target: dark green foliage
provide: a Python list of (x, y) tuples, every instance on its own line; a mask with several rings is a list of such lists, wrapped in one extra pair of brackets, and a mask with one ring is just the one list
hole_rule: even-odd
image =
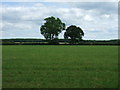
[(47, 40), (48, 42), (48, 44), (53, 44), (51, 45), (55, 44), (53, 45), (59, 44), (59, 42), (57, 38), (56, 38), (52, 40)]
[(82, 36), (84, 36), (84, 33), (82, 29), (81, 28), (74, 25), (72, 25), (67, 28), (65, 33), (64, 34), (64, 38), (66, 39), (70, 38), (71, 39), (71, 43), (80, 42), (78, 41), (82, 40)]
[(56, 18), (52, 16), (47, 18), (43, 19), (47, 22), (43, 23), (45, 24), (40, 27), (41, 34), (46, 38), (44, 39), (51, 40), (56, 40), (54, 39), (59, 37), (58, 36), (61, 32), (61, 31), (65, 29), (65, 24), (58, 18)]
[[(3, 45), (27, 45), (25, 44), (30, 45), (38, 45), (39, 44), (40, 45), (47, 44), (47, 45), (51, 43), (51, 40), (39, 39), (2, 39), (1, 41)], [(80, 41), (79, 45), (119, 45), (119, 41), (118, 43), (119, 40), (83, 40), (81, 41)], [(69, 40), (61, 39), (55, 39), (57, 43), (61, 45), (61, 44), (65, 44), (65, 42), (69, 42), (72, 40), (68, 39)], [(67, 43), (68, 45), (70, 44), (68, 43)]]

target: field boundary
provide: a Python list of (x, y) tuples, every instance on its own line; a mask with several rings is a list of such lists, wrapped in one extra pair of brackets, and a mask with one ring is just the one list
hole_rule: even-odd
[(70, 40), (67, 41), (63, 39), (59, 39), (55, 42), (50, 42), (46, 40), (42, 39), (2, 39), (0, 45), (120, 45), (120, 40), (82, 40), (79, 42), (75, 43), (71, 43)]

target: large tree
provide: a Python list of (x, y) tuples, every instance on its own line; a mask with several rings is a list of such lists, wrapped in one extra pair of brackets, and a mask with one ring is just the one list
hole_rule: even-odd
[(78, 41), (82, 40), (82, 36), (84, 36), (84, 33), (82, 29), (81, 28), (74, 25), (72, 25), (67, 28), (65, 33), (64, 34), (64, 38), (66, 39), (70, 38), (72, 42), (73, 43), (77, 41)]
[(46, 22), (45, 21), (44, 25), (41, 26), (40, 29), (42, 35), (48, 40), (52, 40), (56, 38), (58, 38), (58, 36), (61, 32), (61, 31), (65, 29), (65, 23), (64, 23), (58, 18), (56, 18), (52, 16), (44, 19)]

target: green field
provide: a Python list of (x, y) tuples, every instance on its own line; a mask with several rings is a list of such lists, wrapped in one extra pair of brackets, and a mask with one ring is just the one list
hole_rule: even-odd
[(25, 46), (19, 45), (8, 45), (4, 46), (3, 44), (3, 51), (2, 55), (3, 61), (2, 60), (3, 68), (3, 84), (3, 88), (113, 88), (117, 87), (118, 81), (118, 71), (117, 73), (118, 65), (118, 46), (57, 46), (53, 45), (49, 46), (49, 45), (44, 46), (35, 45), (37, 46), (23, 45)]

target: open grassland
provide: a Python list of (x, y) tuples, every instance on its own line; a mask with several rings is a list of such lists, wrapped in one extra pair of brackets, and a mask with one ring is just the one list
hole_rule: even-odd
[(118, 46), (51, 46), (41, 46), (35, 46), (23, 45), (25, 46), (19, 45), (11, 45), (4, 46), (3, 44), (3, 62), (2, 60), (3, 66), (3, 88), (54, 88), (113, 88), (117, 87), (118, 81), (117, 73), (118, 65)]

